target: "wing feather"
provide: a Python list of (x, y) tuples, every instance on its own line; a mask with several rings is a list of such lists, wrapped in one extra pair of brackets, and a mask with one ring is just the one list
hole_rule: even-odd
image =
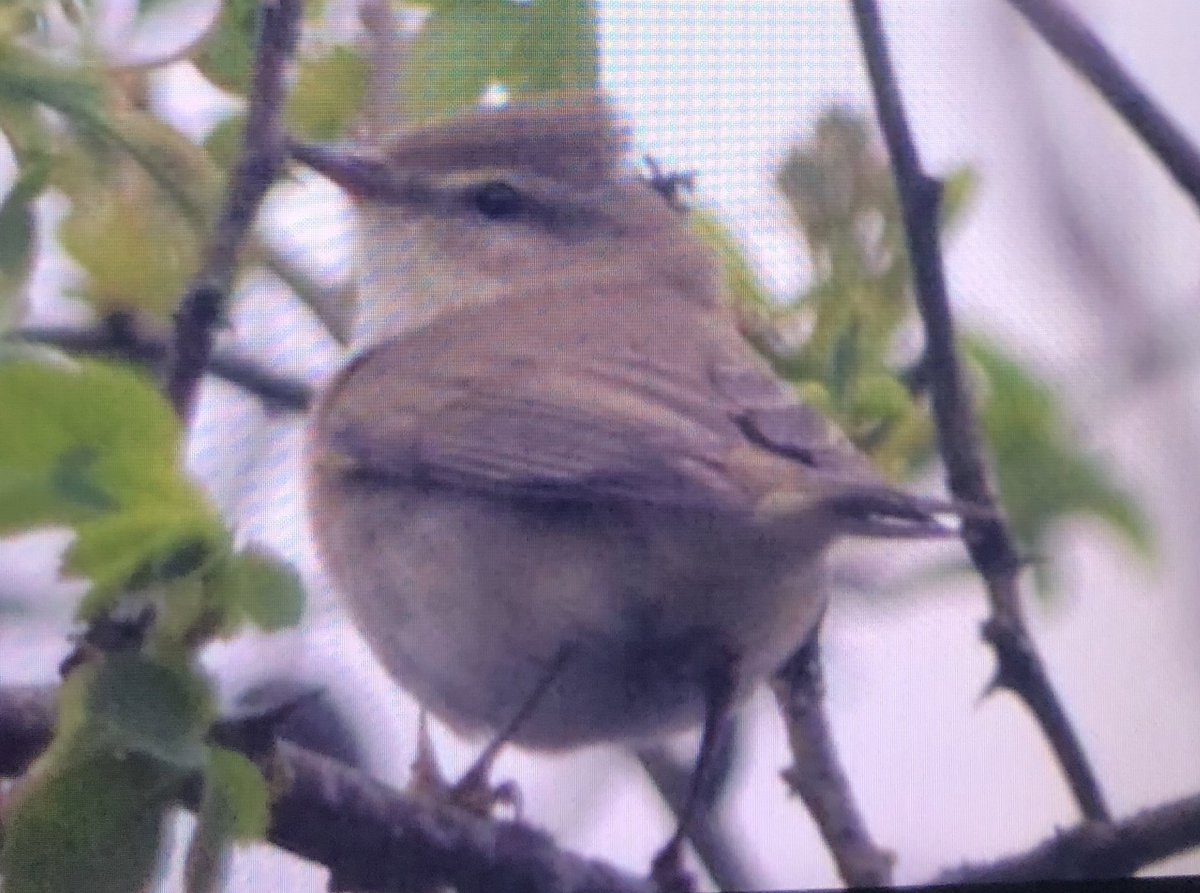
[[(888, 486), (836, 428), (796, 398), (730, 326), (727, 333), (713, 323), (711, 309), (668, 306), (663, 320), (639, 319), (592, 301), (565, 308), (518, 301), (454, 314), (368, 350), (347, 368), (327, 393), (323, 429), (328, 449), (374, 474), (430, 482), (511, 498), (599, 501), (628, 499), (691, 508), (758, 514), (767, 503), (794, 513), (823, 504), (846, 516), (848, 528), (894, 536), (897, 526), (929, 530), (929, 507)], [(888, 518), (874, 530), (870, 518)]]

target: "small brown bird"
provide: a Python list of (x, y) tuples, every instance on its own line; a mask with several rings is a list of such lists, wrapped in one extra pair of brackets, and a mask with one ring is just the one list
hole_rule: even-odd
[(342, 186), (358, 204), (364, 282), (362, 349), (321, 395), (310, 434), (309, 514), (321, 555), (379, 660), (424, 705), (459, 731), (498, 730), (522, 713), (510, 740), (534, 748), (557, 749), (597, 742), (641, 742), (706, 721), (696, 778), (700, 778), (719, 719), (812, 634), (826, 605), (820, 558), (840, 535), (908, 537), (947, 534), (936, 518), (948, 505), (911, 496), (891, 487), (834, 427), (800, 401), (739, 334), (713, 253), (695, 236), (678, 204), (626, 165), (626, 137), (601, 99), (578, 96), (475, 112), (409, 132), (375, 156), (298, 145), (293, 154)]

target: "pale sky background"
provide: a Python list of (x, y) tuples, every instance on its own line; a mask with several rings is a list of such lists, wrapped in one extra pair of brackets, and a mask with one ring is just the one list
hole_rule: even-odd
[[(904, 97), (926, 167), (936, 174), (969, 164), (980, 176), (979, 194), (947, 250), (948, 275), (959, 319), (1001, 338), (1067, 395), (1081, 444), (1103, 456), (1140, 499), (1157, 527), (1160, 561), (1147, 566), (1102, 527), (1084, 521), (1065, 526), (1053, 547), (1063, 586), (1059, 603), (1028, 603), (1029, 619), (1050, 670), (1118, 816), (1200, 789), (1200, 599), (1196, 598), (1200, 529), (1198, 375), (1192, 359), (1200, 342), (1200, 219), (1153, 160), (1000, 0), (884, 0), (884, 14)], [(1078, 819), (1059, 774), (1030, 718), (1008, 695), (978, 701), (994, 662), (977, 635), (986, 611), (980, 585), (967, 581), (918, 595), (836, 597), (825, 630), (826, 672), (834, 731), (868, 824), (879, 841), (897, 852), (897, 881), (920, 882), (944, 867), (1020, 851)], [(765, 280), (782, 295), (804, 284), (807, 274), (786, 209), (771, 185), (776, 164), (822, 109), (834, 102), (869, 110), (869, 93), (845, 2), (613, 2), (600, 4), (605, 84), (631, 119), (638, 146), (674, 168), (697, 170), (701, 200), (716, 208), (744, 242)], [(318, 682), (358, 717), (377, 774), (402, 784), (410, 759), (416, 712), (375, 665), (320, 580), (304, 530), (296, 471), (302, 430), (291, 417), (264, 421), (252, 401), (216, 384), (206, 388), (191, 452), (192, 466), (250, 539), (265, 541), (302, 566), (311, 586), (310, 616), (302, 633), (252, 638), (212, 650), (211, 666), (230, 693), (260, 673), (279, 672)], [(496, 774), (518, 780), (529, 820), (550, 830), (564, 845), (642, 872), (671, 829), (667, 813), (626, 754), (600, 747), (555, 759), (510, 752)], [(765, 693), (746, 710), (744, 751), (728, 794), (729, 816), (763, 887), (836, 886), (834, 869), (800, 803), (788, 798), (777, 773), (790, 759), (774, 705)], [(1196, 90), (1200, 5), (1191, 0), (1079, 0), (1075, 5), (1187, 130), (1200, 142), (1200, 97)], [(235, 341), (274, 366), (318, 384), (339, 358), (313, 325), (285, 308), (270, 283), (248, 284), (235, 315)], [(349, 212), (334, 189), (307, 180), (271, 205), (292, 242), (318, 253), (332, 275), (348, 263)], [(33, 628), (0, 617), (0, 680), (11, 682), (53, 678), (70, 600), (61, 594)], [(263, 849), (236, 862), (233, 889), (323, 890), (321, 871)], [(53, 574), (52, 550), (64, 537), (45, 535), (0, 549), (2, 591), (43, 595)], [(200, 134), (222, 103), (181, 65), (164, 79), (156, 96), (189, 131)], [(1185, 361), (1133, 383), (1113, 353), (1141, 332), (1181, 347)], [(839, 554), (879, 569), (882, 584), (913, 565), (913, 552), (849, 544)], [(436, 738), (445, 762), (465, 767), (478, 747), (445, 735)], [(66, 274), (50, 264), (41, 272), (39, 294), (52, 291)], [(1200, 857), (1191, 855), (1159, 869), (1200, 872)], [(66, 312), (45, 301), (43, 319)]]

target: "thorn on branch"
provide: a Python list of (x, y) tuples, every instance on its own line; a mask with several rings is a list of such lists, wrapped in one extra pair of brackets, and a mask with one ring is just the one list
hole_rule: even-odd
[(991, 517), (965, 517), (962, 527), (964, 544), (988, 591), (992, 617), (985, 632), (996, 651), (999, 666), (996, 683), (1012, 689), (1030, 709), (1054, 751), (1083, 815), (1091, 819), (1106, 820), (1110, 814), (1097, 780), (1076, 733), (1050, 683), (1024, 624), (1018, 580), (1020, 561), (1014, 539), (998, 507), (986, 473), (977, 418), (956, 351), (953, 322), (939, 241), (938, 186), (924, 171), (907, 119), (889, 53), (877, 0), (849, 0), (874, 96), (878, 119), (891, 160), (913, 274), (915, 297), (926, 334), (925, 360), (934, 419), (951, 493), (958, 499), (991, 510)]

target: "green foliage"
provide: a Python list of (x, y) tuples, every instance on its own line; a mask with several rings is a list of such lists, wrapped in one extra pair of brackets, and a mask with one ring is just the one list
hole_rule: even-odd
[(125, 187), (98, 181), (76, 193), (72, 211), (63, 219), (58, 231), (59, 242), (87, 275), (81, 294), (102, 316), (117, 311), (142, 311), (167, 319), (200, 260), (200, 234), (171, 206), (155, 199), (148, 180), (129, 168)]
[(734, 299), (735, 306), (760, 311), (770, 309), (773, 304), (772, 298), (745, 257), (735, 238), (714, 214), (704, 209), (694, 209), (689, 215), (689, 222), (697, 234), (716, 254), (721, 266), (726, 286)]
[[(982, 422), (994, 455), (997, 487), (1015, 533), (1023, 543), (1035, 545), (1045, 542), (1055, 521), (1068, 514), (1092, 515), (1106, 522), (1145, 558), (1154, 555), (1154, 541), (1149, 522), (1131, 495), (1112, 482), (1112, 475), (1096, 457), (1084, 452), (1069, 426), (1054, 391), (989, 341), (976, 336), (968, 344), (969, 357), (978, 364), (982, 373)], [(1043, 561), (1035, 560), (1034, 567), (1044, 588), (1052, 584), (1052, 568)]]
[(33, 267), (35, 242), (33, 204), (46, 182), (46, 163), (26, 165), (0, 205), (0, 332), (6, 330), (23, 315), (25, 286)]
[[(787, 155), (776, 180), (796, 216), (814, 273), (810, 287), (780, 308), (772, 308), (726, 234), (715, 236), (740, 313), (757, 321), (745, 327), (781, 373), (797, 384), (808, 400), (834, 417), (852, 438), (887, 472), (899, 478), (919, 471), (934, 457), (934, 434), (925, 397), (895, 371), (895, 356), (917, 327), (904, 231), (892, 177), (864, 119), (836, 108), (819, 119), (812, 136)], [(1111, 472), (1071, 437), (1065, 410), (1053, 390), (996, 346), (976, 337), (967, 344), (979, 370), (981, 417), (994, 456), (997, 486), (1018, 538), (1028, 551), (1037, 556), (1057, 523), (1071, 514), (1087, 514), (1106, 522), (1143, 556), (1151, 554), (1153, 539), (1148, 523), (1132, 498), (1113, 483)], [(968, 204), (976, 182), (968, 170), (959, 170), (945, 179), (942, 210), (942, 225), (952, 228)], [(1042, 592), (1050, 592), (1053, 580), (1049, 566), (1041, 564), (1038, 579)], [(711, 224), (703, 222), (706, 237), (714, 241)]]
[[(193, 623), (216, 624), (215, 628), (233, 631), (246, 619), (270, 630), (298, 622), (303, 593), (294, 572), (255, 549), (234, 554), (223, 521), (180, 467), (180, 428), (172, 410), (152, 385), (136, 372), (96, 362), (69, 366), (17, 361), (0, 364), (0, 535), (51, 525), (70, 526), (78, 535), (63, 561), (65, 572), (91, 579), (91, 586), (80, 607), (80, 619), (92, 620), (110, 611), (124, 593), (148, 591), (157, 599), (161, 622), (185, 639)], [(201, 585), (200, 601), (194, 586)]]
[[(820, 119), (811, 138), (788, 155), (778, 173), (776, 181), (792, 208), (804, 237), (814, 275), (810, 288), (774, 314), (776, 328), (792, 335), (774, 341), (769, 354), (780, 373), (797, 383), (818, 384), (824, 392), (826, 408), (848, 434), (889, 476), (907, 476), (929, 455), (932, 432), (924, 406), (909, 391), (895, 370), (894, 354), (899, 335), (912, 323), (912, 307), (908, 297), (909, 271), (899, 210), (888, 170), (875, 149), (867, 123), (846, 110), (833, 109)], [(969, 193), (970, 175), (955, 174), (959, 208)]]
[(205, 798), (212, 803), (212, 811), (230, 838), (237, 841), (250, 841), (263, 838), (269, 826), (268, 791), (263, 777), (255, 765), (239, 753), (220, 747), (210, 747), (208, 755)]
[(343, 136), (358, 114), (365, 96), (368, 78), (368, 65), (359, 53), (349, 47), (337, 46), (325, 54), (301, 61), (297, 82), (289, 96), (285, 111), (285, 120), (291, 131), (301, 137), (319, 140), (332, 140)]
[(203, 738), (216, 715), (212, 696), (206, 684), (186, 667), (173, 666), (136, 652), (109, 654), (88, 681), (85, 704), (89, 746), (108, 749), (117, 754), (138, 753), (185, 774), (204, 768), (208, 749)]
[(95, 71), (83, 66), (67, 66), (54, 62), (15, 42), (0, 42), (0, 98), (17, 107), (27, 106), (33, 102), (56, 110), (71, 120), (94, 122), (101, 113), (105, 94), (103, 86)]
[(232, 551), (232, 537), (208, 501), (183, 473), (180, 452), (181, 429), (170, 407), (150, 383), (127, 369), (96, 363), (69, 365), (14, 360), (0, 363), (0, 535), (48, 525), (70, 526), (77, 535), (64, 560), (63, 572), (88, 578), (91, 585), (78, 610), (82, 620), (98, 621), (130, 602), (150, 606), (152, 621), (141, 645), (126, 651), (87, 653), (64, 685), (55, 740), (6, 811), (0, 865), (7, 891), (134, 890), (143, 888), (158, 863), (164, 818), (186, 780), (200, 778), (205, 792), (188, 862), (190, 889), (215, 890), (229, 843), (263, 832), (267, 810), (266, 786), (254, 765), (207, 743), (215, 717), (214, 696), (195, 659), (199, 646), (217, 634), (233, 634), (246, 620), (274, 630), (299, 619), (303, 595), (296, 573), (259, 550)]
[(75, 528), (78, 537), (66, 556), (65, 571), (92, 579), (92, 585), (79, 610), (82, 619), (97, 617), (113, 606), (115, 599), (135, 582), (143, 586), (176, 578), (182, 549), (217, 554), (227, 549), (228, 538), (221, 520), (180, 468), (178, 422), (157, 391), (136, 373), (115, 367), (89, 363), (74, 369), (51, 365), (16, 362), (0, 366), (0, 533), (12, 533), (39, 526), (66, 525)]
[(213, 696), (207, 682), (187, 663), (123, 651), (75, 670), (62, 687), (59, 727), (54, 743), (17, 790), (7, 814), (0, 866), (6, 890), (51, 893), (79, 890), (127, 891), (144, 889), (159, 864), (165, 818), (187, 780), (199, 777), (203, 790), (198, 826), (189, 850), (188, 867), (189, 890), (214, 890), (231, 841), (252, 839), (265, 833), (268, 813), (267, 787), (256, 767), (241, 756), (205, 742), (214, 715)]
[(244, 618), (268, 633), (295, 625), (300, 621), (303, 606), (303, 588), (299, 578), (294, 570), (274, 557), (253, 549), (248, 549), (226, 560), (212, 577), (211, 585), (215, 596), (227, 609), (230, 621), (240, 623)]
[(218, 21), (199, 51), (191, 58), (199, 70), (216, 85), (234, 94), (245, 95), (249, 88), (252, 74), (255, 30), (259, 5), (258, 0), (221, 0)]
[(573, 89), (593, 89), (598, 83), (598, 50), (594, 11), (587, 0), (533, 0), (524, 4), (509, 0), (462, 0), (424, 4), (433, 7), (418, 37), (408, 51), (401, 94), (414, 121), (425, 121), (474, 105), (485, 90), (493, 85), (502, 85), (514, 97), (539, 95)]
[(188, 893), (207, 893), (221, 889), (226, 871), (231, 842), (259, 839), (266, 834), (269, 819), (268, 792), (264, 781), (256, 766), (238, 753), (217, 746), (209, 749), (204, 789), (198, 814), (198, 827), (190, 842), (185, 863), (185, 880)]
[(120, 756), (83, 747), (80, 753), (56, 761), (26, 783), (8, 809), (0, 868), (6, 893), (61, 893), (78, 890), (121, 893), (142, 889), (153, 873), (159, 858), (164, 821), (179, 783), (178, 775), (164, 770), (156, 761), (141, 755)]
[[(102, 315), (117, 310), (147, 311), (165, 317), (173, 309), (184, 284), (198, 263), (199, 244), (218, 203), (223, 176), (206, 153), (164, 122), (131, 106), (98, 62), (72, 66), (44, 57), (25, 47), (0, 43), (0, 126), (19, 160), (21, 190), (11, 193), (3, 223), (11, 237), (3, 241), (10, 253), (0, 273), (6, 294), (22, 289), (31, 269), (20, 249), (33, 238), (21, 228), (29, 221), (28, 202), (37, 194), (28, 187), (52, 185), (70, 197), (73, 207), (60, 226), (59, 241), (87, 275), (82, 293)], [(41, 108), (57, 111), (69, 126), (67, 130), (47, 128)]]
[(216, 164), (223, 170), (231, 169), (236, 160), (242, 142), (246, 120), (244, 114), (237, 114), (227, 118), (214, 127), (204, 141), (203, 146)]

